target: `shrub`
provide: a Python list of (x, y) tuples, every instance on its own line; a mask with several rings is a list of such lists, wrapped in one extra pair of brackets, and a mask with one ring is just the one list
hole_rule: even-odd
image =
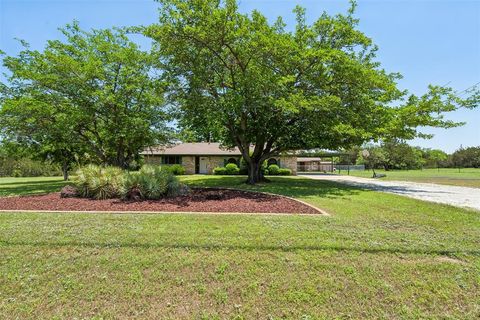
[(168, 188), (169, 177), (173, 177), (173, 173), (158, 166), (147, 165), (142, 167), (139, 172), (141, 184), (141, 189), (145, 199), (158, 199), (167, 194)]
[(235, 175), (239, 174), (240, 170), (237, 165), (233, 163), (230, 163), (225, 166), (227, 176), (228, 175)]
[(136, 172), (127, 173), (125, 180), (123, 191), (123, 198), (134, 200), (145, 199), (155, 200), (167, 196), (176, 196), (185, 193), (186, 187), (177, 180), (179, 179), (175, 177), (171, 170), (166, 167), (147, 165), (141, 168), (140, 171)]
[(178, 164), (174, 164), (169, 166), (165, 168), (167, 168), (175, 175), (184, 175), (185, 173), (185, 169), (182, 165)]
[(76, 175), (72, 181), (79, 195), (80, 196), (86, 198), (92, 197), (93, 193), (91, 189), (91, 181), (95, 175), (96, 176), (100, 174), (100, 168), (95, 165), (87, 165), (76, 170)]
[(290, 169), (286, 168), (280, 168), (278, 172), (278, 175), (286, 176), (291, 175), (292, 171)]
[(225, 175), (226, 173), (226, 168), (224, 167), (215, 167), (213, 171), (215, 175)]
[(103, 168), (95, 165), (88, 165), (77, 170), (76, 176), (73, 181), (77, 194), (81, 197), (100, 199), (116, 198), (120, 197), (133, 200), (148, 199), (156, 200), (166, 196), (176, 196), (188, 192), (188, 188), (179, 182), (177, 177), (166, 167), (154, 166), (148, 165), (144, 166), (137, 172), (126, 172), (116, 167), (107, 167)]
[(102, 167), (94, 165), (88, 165), (77, 170), (76, 176), (73, 180), (73, 182), (78, 194), (82, 197), (100, 199), (118, 198), (122, 194), (124, 183), (124, 172), (120, 168), (114, 167)]
[(279, 175), (279, 171), (280, 169), (278, 165), (274, 164), (273, 164), (269, 166), (268, 167), (268, 174), (273, 175)]
[(14, 159), (7, 157), (0, 157), (0, 177), (4, 176), (23, 177), (48, 176), (58, 176), (62, 174), (59, 166), (54, 164), (47, 162), (33, 160), (26, 158), (18, 159)]

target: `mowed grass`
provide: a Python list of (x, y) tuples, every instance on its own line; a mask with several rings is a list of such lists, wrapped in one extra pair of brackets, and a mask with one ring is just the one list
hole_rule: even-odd
[[(379, 170), (375, 170), (377, 173), (386, 174), (386, 177), (379, 179), (386, 180), (413, 181), (413, 182), (432, 183), (467, 187), (480, 188), (480, 168), (466, 168), (462, 169), (446, 168), (442, 168), (438, 169), (408, 170), (395, 170), (391, 171)], [(362, 177), (371, 178), (374, 173), (370, 170), (366, 170), (364, 171), (350, 171), (350, 175)], [(342, 170), (341, 174), (347, 174), (347, 171)]]
[(0, 313), (5, 319), (80, 318), (102, 319), (133, 318), (212, 319), (287, 319), (374, 318), (453, 318), (472, 319), (480, 317), (480, 212), (419, 201), (394, 195), (362, 190), (328, 182), (292, 177), (279, 177), (266, 184), (252, 187), (243, 184), (244, 177), (186, 176), (181, 180), (195, 186), (225, 186), (266, 191), (293, 196), (327, 210), (332, 216), (274, 216), (154, 214), (57, 214), (0, 213)]
[(59, 191), (62, 186), (66, 184), (61, 177), (48, 177), (22, 178), (0, 177), (0, 197), (20, 195), (27, 195), (47, 193)]

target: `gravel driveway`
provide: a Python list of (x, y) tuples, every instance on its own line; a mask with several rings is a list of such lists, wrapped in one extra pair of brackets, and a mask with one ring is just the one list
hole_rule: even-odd
[(350, 176), (330, 175), (326, 174), (322, 175), (307, 174), (303, 174), (299, 176), (320, 180), (324, 180), (333, 181), (368, 189), (397, 194), (421, 200), (447, 204), (460, 207), (465, 207), (480, 210), (480, 188), (475, 188), (452, 186), (427, 183), (421, 183), (402, 181), (384, 181), (376, 179), (363, 178)]

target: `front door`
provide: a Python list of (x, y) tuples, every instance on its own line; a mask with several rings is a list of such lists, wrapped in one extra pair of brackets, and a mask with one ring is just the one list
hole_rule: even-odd
[(200, 157), (199, 160), (199, 173), (202, 174), (206, 174), (208, 173), (207, 168), (207, 158), (205, 157)]

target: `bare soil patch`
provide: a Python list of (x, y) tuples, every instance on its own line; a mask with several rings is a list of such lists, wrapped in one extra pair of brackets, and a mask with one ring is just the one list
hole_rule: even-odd
[(173, 198), (167, 198), (159, 200), (127, 201), (117, 199), (97, 200), (78, 198), (61, 198), (58, 192), (44, 195), (9, 197), (0, 197), (0, 210), (37, 210), (60, 211), (133, 211), (166, 212), (228, 212), (251, 213), (281, 213), (304, 214), (319, 214), (319, 211), (303, 203), (285, 197), (255, 192), (226, 189), (199, 189), (191, 189), (190, 194)]

